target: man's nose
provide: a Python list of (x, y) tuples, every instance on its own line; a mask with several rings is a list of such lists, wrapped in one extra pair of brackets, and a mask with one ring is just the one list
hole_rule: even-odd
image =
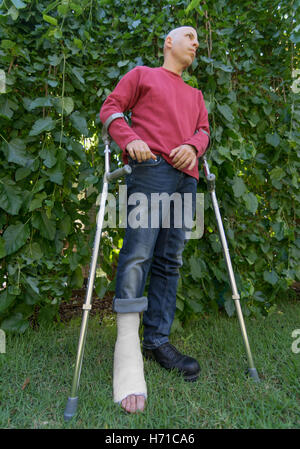
[(197, 50), (199, 46), (199, 44), (198, 40), (195, 40), (193, 43), (193, 45), (195, 48)]

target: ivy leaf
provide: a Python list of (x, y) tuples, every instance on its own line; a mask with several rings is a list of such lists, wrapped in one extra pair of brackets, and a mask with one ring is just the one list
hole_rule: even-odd
[(44, 255), (40, 246), (37, 242), (34, 242), (27, 245), (22, 252), (22, 256), (24, 260), (25, 260), (27, 264), (31, 264), (33, 261), (37, 261), (41, 259), (43, 256)]
[(38, 278), (30, 277), (32, 276), (27, 276), (26, 279), (27, 284), (28, 284), (35, 293), (39, 294), (40, 292), (38, 285), (39, 285), (39, 281)]
[(60, 113), (63, 108), (66, 114), (66, 115), (70, 115), (72, 112), (74, 108), (74, 102), (72, 98), (70, 97), (63, 97), (65, 98), (61, 98), (57, 99), (57, 109), (58, 109)]
[(3, 293), (0, 294), (0, 313), (2, 313), (12, 304), (15, 299), (15, 295), (13, 295), (9, 294), (8, 289), (5, 289)]
[(108, 282), (106, 277), (104, 276), (100, 276), (102, 277), (97, 277), (95, 283), (95, 291), (99, 299), (101, 299), (103, 298), (108, 286)]
[(66, 237), (70, 232), (72, 228), (72, 224), (71, 219), (69, 215), (65, 215), (63, 219), (64, 220), (61, 220), (59, 227), (60, 230), (63, 235), (63, 237)]
[(29, 225), (20, 223), (16, 225), (11, 225), (4, 231), (3, 238), (5, 242), (5, 247), (7, 255), (9, 255), (15, 252), (21, 248), (26, 242), (30, 235)]
[(62, 2), (62, 4), (58, 6), (57, 10), (60, 15), (66, 15), (69, 9), (69, 2), (65, 3), (66, 2)]
[(56, 165), (50, 169), (45, 172), (49, 178), (52, 182), (57, 184), (62, 185), (65, 168), (65, 164), (64, 160), (58, 158)]
[(263, 294), (263, 292), (259, 291), (255, 291), (253, 295), (253, 296), (256, 301), (264, 303), (266, 299), (265, 298)]
[(19, 12), (17, 8), (16, 9), (14, 5), (13, 5), (8, 9), (7, 14), (8, 15), (10, 15), (12, 19), (12, 20), (16, 21), (19, 16)]
[(15, 173), (15, 178), (16, 182), (17, 182), (23, 179), (28, 176), (31, 172), (31, 169), (27, 167), (21, 167), (17, 169)]
[(263, 276), (264, 280), (272, 285), (275, 285), (278, 281), (279, 279), (277, 273), (273, 270), (271, 271), (264, 271)]
[(237, 177), (234, 179), (233, 188), (234, 194), (236, 198), (243, 196), (246, 192), (247, 189), (245, 184), (242, 178), (241, 177)]
[(51, 65), (55, 67), (59, 65), (62, 60), (63, 56), (61, 55), (59, 56), (55, 54), (54, 55), (50, 55), (49, 54), (48, 59)]
[(81, 267), (79, 267), (74, 271), (73, 271), (71, 279), (71, 286), (75, 288), (81, 288), (83, 284), (84, 279), (83, 276)]
[(29, 134), (29, 136), (34, 136), (38, 135), (43, 132), (52, 130), (55, 126), (55, 122), (51, 117), (47, 117), (44, 119), (38, 119), (34, 124)]
[(188, 299), (187, 304), (188, 302), (188, 304), (195, 313), (199, 313), (203, 312), (203, 306), (202, 304), (195, 301), (189, 298)]
[(270, 175), (271, 180), (273, 180), (280, 181), (285, 175), (285, 171), (280, 167), (275, 167), (275, 168), (271, 170)]
[(292, 31), (291, 36), (290, 34), (290, 39), (292, 43), (297, 44), (300, 42), (300, 25), (297, 25)]
[(73, 43), (74, 41), (74, 43), (79, 49), (83, 49), (83, 43), (80, 39), (76, 38), (75, 37)]
[(12, 215), (16, 215), (18, 214), (23, 201), (21, 196), (20, 191), (17, 187), (12, 185), (7, 182), (6, 184), (4, 180), (0, 183), (0, 208), (4, 209), (6, 212)]
[(39, 154), (40, 156), (43, 160), (45, 166), (49, 168), (51, 168), (55, 165), (57, 161), (56, 154), (56, 148), (53, 146), (49, 147), (46, 147), (41, 150)]
[(38, 208), (41, 208), (42, 206), (43, 200), (48, 197), (47, 196), (46, 192), (41, 192), (43, 193), (38, 193), (35, 197), (31, 202), (29, 206), (29, 212), (30, 212)]
[(279, 136), (276, 132), (272, 134), (266, 134), (266, 142), (270, 144), (271, 145), (276, 148), (280, 143), (280, 138)]
[(7, 119), (11, 119), (13, 116), (15, 108), (15, 104), (10, 100), (9, 99), (5, 99), (1, 105), (1, 100), (0, 103), (0, 117), (6, 118)]
[(219, 62), (214, 62), (214, 66), (217, 68), (221, 69), (223, 71), (228, 73), (233, 72), (233, 70), (232, 66), (229, 66)]
[(43, 13), (43, 17), (44, 21), (45, 21), (53, 25), (57, 26), (58, 24), (57, 19), (54, 18), (54, 17), (44, 14)]
[(246, 206), (247, 209), (254, 214), (256, 212), (258, 205), (258, 201), (255, 195), (251, 192), (248, 192), (244, 197), (244, 199)]
[(117, 68), (116, 68), (113, 67), (108, 70), (107, 75), (110, 79), (114, 79), (118, 77), (120, 73), (120, 70)]
[(51, 107), (52, 105), (52, 100), (50, 96), (46, 96), (48, 97), (40, 97), (31, 102), (29, 106), (29, 110), (33, 110), (34, 108), (41, 107)]
[(194, 256), (191, 256), (189, 260), (189, 262), (191, 270), (191, 274), (194, 280), (196, 281), (202, 278), (203, 277), (203, 273), (205, 273), (207, 268), (205, 262), (201, 259)]
[(227, 299), (224, 304), (225, 309), (229, 317), (232, 317), (234, 315), (235, 311), (235, 305), (233, 300), (231, 299)]
[(119, 61), (117, 64), (118, 67), (123, 67), (129, 64), (130, 61), (128, 60), (122, 60), (124, 61)]
[(29, 321), (28, 321), (24, 318), (22, 313), (18, 312), (10, 316), (7, 319), (3, 320), (0, 326), (4, 331), (11, 331), (21, 333), (25, 332), (29, 325)]
[[(24, 297), (24, 300), (25, 304), (29, 305), (33, 305), (39, 302), (40, 302), (41, 295), (37, 293), (29, 286), (26, 289)], [(29, 278), (25, 279), (28, 280), (28, 279)]]
[(45, 211), (41, 211), (43, 212), (37, 213), (32, 217), (32, 224), (35, 228), (39, 230), (42, 236), (49, 240), (54, 240), (56, 231), (56, 224), (55, 220), (51, 219), (48, 218)]
[(7, 39), (2, 39), (1, 43), (1, 47), (5, 49), (13, 49), (15, 46), (16, 45), (15, 42)]
[(284, 223), (282, 222), (279, 222), (272, 224), (271, 227), (275, 234), (275, 238), (279, 241), (283, 240), (284, 238)]
[(218, 153), (222, 156), (230, 160), (231, 162), (232, 160), (230, 150), (228, 147), (220, 146), (218, 148)]
[(72, 71), (78, 80), (83, 84), (85, 84), (85, 81), (83, 77), (84, 71), (84, 70), (78, 67), (72, 67)]
[(20, 0), (11, 0), (13, 4), (17, 9), (21, 9), (26, 8), (27, 5), (23, 2)]
[(72, 140), (67, 147), (68, 150), (72, 150), (76, 155), (82, 162), (86, 162), (86, 154), (83, 147), (79, 142), (75, 141)]
[(34, 159), (30, 157), (30, 153), (26, 152), (26, 146), (22, 140), (17, 138), (12, 140), (6, 145), (7, 149), (7, 160), (23, 167), (27, 167), (31, 165)]
[(85, 117), (81, 116), (79, 112), (77, 111), (73, 112), (70, 117), (73, 125), (81, 134), (87, 136), (89, 133), (87, 126), (87, 123)]
[(234, 116), (233, 116), (231, 108), (227, 105), (226, 104), (222, 105), (217, 104), (217, 107), (221, 114), (230, 122), (234, 121)]
[[(189, 3), (189, 4), (185, 10), (183, 11), (187, 14), (191, 11), (198, 7), (199, 7), (200, 1), (202, 0), (191, 0)], [(198, 10), (199, 12), (199, 9), (202, 13), (203, 16), (202, 8), (200, 7)]]

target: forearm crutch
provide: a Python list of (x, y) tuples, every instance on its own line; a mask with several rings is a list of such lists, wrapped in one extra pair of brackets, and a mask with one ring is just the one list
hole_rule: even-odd
[(253, 358), (251, 352), (244, 321), (239, 299), (240, 299), (236, 284), (229, 251), (221, 217), (215, 191), (215, 174), (210, 173), (208, 164), (205, 155), (202, 158), (204, 172), (207, 182), (208, 190), (210, 194), (216, 218), (219, 233), (221, 241), (226, 264), (230, 281), (232, 292), (232, 298), (234, 302), (240, 326), (248, 361), (248, 370), (249, 376), (259, 383), (260, 380), (257, 371), (254, 365)]
[(90, 266), (88, 282), (85, 301), (83, 305), (83, 315), (78, 345), (77, 356), (72, 385), (71, 394), (68, 399), (64, 414), (65, 421), (69, 421), (76, 413), (78, 402), (78, 395), (77, 395), (81, 370), (87, 332), (87, 328), (89, 313), (92, 307), (92, 296), (94, 284), (97, 262), (103, 224), (105, 211), (105, 205), (108, 193), (108, 185), (109, 181), (120, 177), (126, 174), (130, 174), (132, 169), (128, 164), (110, 173), (110, 138), (108, 132), (109, 126), (114, 119), (123, 117), (123, 113), (117, 113), (110, 116), (103, 126), (102, 138), (105, 146), (104, 155), (105, 153), (105, 172), (103, 182), (103, 188), (101, 196), (100, 208), (98, 213), (96, 230), (91, 261)]

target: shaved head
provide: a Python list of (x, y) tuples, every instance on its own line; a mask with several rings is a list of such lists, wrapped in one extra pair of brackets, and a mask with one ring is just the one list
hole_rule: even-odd
[(163, 51), (164, 55), (164, 62), (163, 67), (172, 71), (177, 74), (181, 75), (182, 71), (191, 65), (194, 60), (196, 56), (196, 51), (199, 46), (199, 44), (196, 30), (192, 27), (188, 26), (181, 26), (183, 27), (178, 27), (170, 31), (165, 38)]
[(166, 53), (167, 47), (166, 43), (168, 38), (171, 38), (173, 42), (174, 42), (180, 38), (184, 33), (189, 31), (193, 32), (194, 35), (197, 36), (196, 30), (192, 27), (188, 26), (181, 26), (183, 27), (178, 27), (170, 31), (167, 35), (165, 39), (164, 46), (164, 54)]

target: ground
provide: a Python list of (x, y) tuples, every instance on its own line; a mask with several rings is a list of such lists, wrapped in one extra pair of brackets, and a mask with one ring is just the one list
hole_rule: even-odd
[[(85, 302), (86, 288), (85, 286), (84, 288), (73, 290), (72, 295), (70, 301), (64, 302), (61, 303), (59, 309), (60, 320), (63, 322), (69, 322), (73, 318), (82, 314), (82, 306)], [(94, 293), (92, 300), (92, 308), (90, 312), (91, 315), (96, 315), (97, 313), (101, 317), (106, 313), (112, 312), (112, 306), (113, 292), (107, 292), (103, 299), (99, 299)]]
[[(62, 322), (69, 322), (73, 317), (78, 316), (82, 313), (82, 305), (84, 304), (86, 292), (86, 287), (81, 288), (73, 290), (71, 299), (67, 302), (61, 302), (59, 310), (60, 318)], [(112, 303), (114, 292), (107, 292), (105, 296), (100, 300), (94, 293), (92, 301), (92, 308), (89, 314), (93, 315), (100, 314), (100, 318), (106, 313), (112, 313)], [(294, 282), (291, 287), (297, 293), (297, 297), (300, 298), (300, 282)]]

